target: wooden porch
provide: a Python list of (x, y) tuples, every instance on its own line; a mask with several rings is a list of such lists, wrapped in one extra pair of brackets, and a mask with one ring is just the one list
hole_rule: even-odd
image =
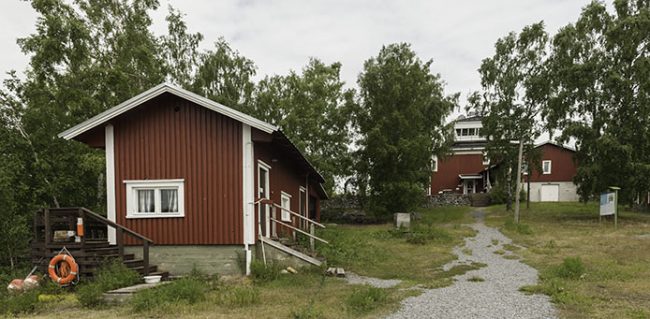
[[(93, 277), (97, 270), (102, 264), (116, 260), (120, 260), (128, 267), (143, 275), (158, 275), (167, 276), (167, 272), (159, 272), (157, 266), (149, 264), (149, 247), (153, 244), (152, 240), (125, 227), (117, 224), (96, 213), (82, 207), (70, 207), (66, 208), (48, 208), (37, 211), (34, 215), (33, 229), (34, 237), (31, 244), (31, 258), (33, 266), (38, 266), (40, 271), (47, 273), (48, 264), (50, 259), (61, 251), (64, 246), (72, 254), (79, 266), (79, 273), (81, 277)], [(142, 244), (142, 258), (136, 259), (135, 254), (125, 254), (124, 249), (124, 241), (125, 235), (135, 238)], [(108, 240), (108, 226), (116, 228), (116, 245), (111, 245)], [(75, 232), (73, 237), (61, 239), (54, 236), (56, 231), (62, 231)], [(83, 236), (76, 237), (78, 219), (82, 220)]]

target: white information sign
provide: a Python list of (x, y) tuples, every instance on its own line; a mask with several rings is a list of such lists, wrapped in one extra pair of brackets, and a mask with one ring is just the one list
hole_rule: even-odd
[(604, 192), (606, 193), (601, 193), (600, 198), (600, 216), (613, 215), (615, 214), (615, 192)]

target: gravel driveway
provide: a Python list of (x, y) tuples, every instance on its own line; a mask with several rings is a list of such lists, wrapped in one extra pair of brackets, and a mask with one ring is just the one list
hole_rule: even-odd
[[(470, 226), (478, 232), (474, 238), (465, 238), (465, 246), (455, 248), (454, 253), (458, 255), (458, 259), (442, 267), (447, 270), (455, 265), (475, 262), (487, 264), (487, 266), (455, 277), (456, 282), (452, 286), (436, 289), (426, 290), (419, 296), (405, 299), (399, 311), (388, 318), (544, 318), (556, 318), (554, 307), (546, 295), (526, 295), (518, 290), (521, 286), (537, 284), (538, 272), (533, 268), (517, 260), (504, 258), (509, 252), (504, 255), (496, 254), (495, 251), (503, 250), (503, 245), (512, 241), (496, 229), (484, 225), (482, 211), (476, 211), (474, 214), (478, 221)], [(483, 282), (467, 281), (473, 277), (484, 278)], [(471, 249), (471, 255), (465, 254), (463, 250), (469, 253)]]

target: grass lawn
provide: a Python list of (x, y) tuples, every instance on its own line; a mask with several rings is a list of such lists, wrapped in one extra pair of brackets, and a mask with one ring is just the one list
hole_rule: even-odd
[(532, 203), (529, 211), (523, 205), (520, 227), (512, 223), (512, 213), (506, 213), (504, 206), (494, 206), (489, 208), (486, 223), (491, 226), (498, 227), (517, 244), (527, 247), (525, 251), (513, 246), (507, 247), (524, 257), (524, 262), (540, 270), (540, 282), (537, 286), (525, 287), (521, 290), (533, 293), (544, 293), (550, 296), (558, 308), (562, 318), (650, 318), (650, 214), (632, 213), (621, 207), (618, 229), (614, 228), (612, 219), (598, 223), (598, 203)]
[[(395, 288), (382, 289), (359, 285), (351, 285), (340, 279), (323, 276), (322, 268), (301, 269), (297, 275), (281, 275), (276, 279), (263, 282), (254, 282), (247, 278), (214, 281), (208, 284), (201, 284), (203, 291), (198, 295), (193, 294), (191, 287), (181, 285), (177, 291), (163, 292), (142, 299), (138, 305), (102, 306), (95, 308), (83, 308), (72, 293), (51, 301), (39, 303), (34, 313), (25, 316), (39, 318), (60, 317), (105, 318), (116, 317), (233, 318), (376, 318), (395, 311), (399, 306), (399, 302), (406, 297), (419, 294), (420, 290), (404, 289), (419, 284), (426, 286), (441, 286), (452, 283), (449, 277), (467, 269), (442, 272), (439, 267), (453, 259), (452, 248), (461, 243), (464, 237), (474, 235), (473, 230), (460, 224), (472, 222), (469, 207), (424, 209), (419, 212), (421, 217), (417, 222), (412, 232), (395, 230), (389, 225), (330, 225), (320, 234), (332, 243), (316, 247), (327, 258), (330, 266), (343, 267), (360, 275), (390, 279), (400, 279), (404, 282)], [(169, 301), (159, 302), (161, 298)], [(183, 300), (182, 295), (189, 296)]]

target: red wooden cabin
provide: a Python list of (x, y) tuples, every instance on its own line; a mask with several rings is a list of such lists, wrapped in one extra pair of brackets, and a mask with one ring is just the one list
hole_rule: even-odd
[[(282, 235), (291, 236), (298, 232), (306, 232), (320, 217), (320, 201), (328, 198), (322, 186), (324, 179), (277, 127), (178, 87), (168, 84), (161, 84), (61, 133), (60, 137), (85, 143), (92, 147), (104, 149), (106, 153), (107, 214), (109, 220), (150, 238), (156, 244), (151, 250), (151, 260), (161, 268), (176, 273), (187, 272), (194, 266), (209, 272), (232, 273), (239, 272), (238, 260), (245, 259), (246, 273), (252, 257), (252, 250), (259, 242), (260, 237), (269, 241)], [(115, 230), (109, 227), (108, 233), (109, 241), (115, 243)], [(259, 204), (260, 198), (269, 198), (274, 204)]]

